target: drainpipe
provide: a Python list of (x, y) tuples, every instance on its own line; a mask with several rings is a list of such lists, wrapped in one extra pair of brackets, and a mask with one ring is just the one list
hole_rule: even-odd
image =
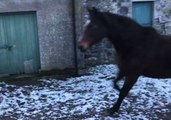
[(73, 37), (74, 51), (74, 57), (75, 71), (75, 75), (78, 75), (78, 57), (77, 53), (78, 55), (77, 50), (77, 40), (76, 27), (76, 11), (75, 4), (75, 0), (72, 0), (72, 18), (73, 22), (72, 20), (73, 26)]

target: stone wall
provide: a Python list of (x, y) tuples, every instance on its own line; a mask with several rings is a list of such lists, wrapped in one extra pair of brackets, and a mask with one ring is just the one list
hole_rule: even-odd
[[(39, 40), (40, 56), (41, 70), (61, 69), (68, 68), (75, 68), (75, 59), (74, 46), (75, 46), (73, 34), (73, 18), (72, 0), (1, 0), (0, 5), (0, 13), (9, 12), (36, 11), (37, 15), (38, 29)], [(76, 24), (76, 28), (77, 40), (81, 34), (83, 24), (87, 21), (88, 17), (87, 8), (88, 7), (94, 6), (98, 8), (102, 11), (107, 11), (120, 14), (131, 17), (132, 15), (132, 0), (75, 0), (75, 10)], [(113, 47), (107, 40), (102, 40), (104, 41), (94, 46), (84, 54), (83, 54), (78, 51), (78, 63), (79, 67), (89, 66), (98, 64), (109, 63), (115, 63), (115, 51)], [(170, 16), (171, 12), (171, 2), (168, 0), (155, 0), (154, 3), (154, 21), (153, 19), (154, 26), (158, 31), (164, 34), (171, 34), (171, 20)]]
[[(123, 15), (130, 17), (132, 17), (132, 0), (83, 0), (83, 4), (82, 5), (83, 11), (82, 15), (83, 19), (83, 25), (89, 18), (88, 19), (87, 7), (95, 7), (102, 11), (107, 11)], [(82, 66), (89, 66), (98, 64), (111, 63), (115, 63), (115, 51), (113, 47), (107, 40), (102, 40), (104, 41), (94, 46), (89, 50), (82, 56), (82, 60), (85, 62), (82, 62)], [(171, 7), (170, 9), (171, 3), (167, 0), (154, 0), (154, 12), (153, 27), (157, 29), (160, 33), (165, 34), (171, 34), (171, 21), (170, 17), (171, 11)]]
[(165, 34), (171, 35), (171, 6), (170, 8), (171, 4), (171, 1), (167, 0), (156, 0), (154, 6), (154, 21), (153, 19), (154, 26), (160, 33)]
[(73, 16), (72, 5), (72, 0), (1, 0), (0, 3), (0, 13), (9, 12), (17, 12), (32, 11), (36, 11), (37, 15), (38, 31), (39, 40), (40, 56), (40, 60), (41, 66), (40, 70), (62, 69), (67, 68), (74, 68), (75, 66), (74, 59), (74, 51), (73, 30), (73, 19), (72, 14)]

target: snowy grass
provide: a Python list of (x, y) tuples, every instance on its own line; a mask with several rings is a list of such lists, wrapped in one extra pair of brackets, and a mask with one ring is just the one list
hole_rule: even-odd
[(29, 120), (36, 119), (40, 120), (49, 119), (54, 120), (58, 119), (75, 120), (97, 120), (101, 119), (108, 120), (147, 120), (152, 119), (157, 120), (161, 119), (165, 120), (169, 119), (171, 112), (171, 79), (153, 79), (144, 77), (140, 77), (138, 81), (134, 87), (130, 92), (128, 96), (124, 101), (119, 112), (111, 117), (106, 117), (102, 114), (104, 110), (111, 107), (116, 101), (119, 93), (113, 89), (112, 79), (111, 78), (116, 76), (117, 71), (117, 67), (114, 65), (102, 65), (95, 67), (91, 68), (88, 70), (91, 75), (87, 76), (83, 76), (74, 78), (68, 78), (66, 81), (53, 79), (43, 79), (39, 80), (41, 85), (33, 85), (21, 86), (9, 85), (4, 82), (0, 83), (0, 119)]

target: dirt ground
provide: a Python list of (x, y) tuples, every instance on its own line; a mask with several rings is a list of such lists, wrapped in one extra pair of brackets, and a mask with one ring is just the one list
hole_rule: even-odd
[[(22, 76), (8, 79), (4, 79), (5, 82), (0, 81), (0, 87), (1, 95), (6, 97), (0, 97), (0, 110), (1, 108), (0, 116), (0, 120), (127, 120), (171, 120), (171, 100), (169, 104), (165, 104), (164, 98), (165, 93), (161, 94), (155, 86), (155, 84), (149, 82), (145, 83), (140, 83), (145, 85), (141, 85), (142, 89), (140, 89), (139, 84), (135, 86), (134, 91), (130, 93), (123, 103), (121, 107), (120, 111), (112, 116), (105, 116), (104, 113), (105, 110), (115, 103), (118, 97), (118, 92), (108, 87), (111, 81), (106, 75), (102, 76), (96, 75), (91, 76), (75, 77), (70, 79), (56, 75), (54, 76), (43, 77), (27, 76)], [(36, 104), (41, 104), (37, 108)], [(3, 105), (8, 105), (5, 109)], [(3, 99), (7, 101), (3, 103)], [(166, 86), (162, 86), (167, 88), (167, 83)], [(96, 81), (93, 79), (99, 79)], [(142, 91), (146, 89), (148, 91)], [(140, 90), (140, 92), (136, 91)], [(40, 93), (40, 95), (36, 95)], [(33, 92), (35, 95), (33, 96)], [(155, 94), (153, 93), (158, 92)], [(12, 110), (8, 109), (11, 108)], [(171, 90), (168, 91), (171, 92)]]

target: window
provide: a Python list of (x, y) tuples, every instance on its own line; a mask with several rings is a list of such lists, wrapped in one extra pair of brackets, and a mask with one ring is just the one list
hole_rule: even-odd
[(140, 24), (144, 26), (152, 26), (153, 22), (152, 24), (153, 18), (153, 12), (154, 2), (152, 1), (135, 1), (137, 2), (133, 2), (132, 8), (133, 6), (132, 11), (133, 19), (139, 23)]

